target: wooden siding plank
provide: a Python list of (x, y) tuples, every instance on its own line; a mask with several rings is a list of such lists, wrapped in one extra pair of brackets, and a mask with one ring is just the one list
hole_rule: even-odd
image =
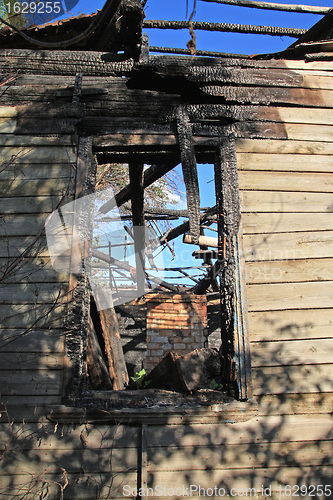
[(11, 352), (15, 352), (21, 355), (23, 353), (59, 353), (63, 352), (64, 346), (64, 334), (62, 331), (36, 330), (25, 333), (25, 330), (5, 329), (7, 330), (0, 330), (0, 347), (1, 353)]
[(240, 445), (230, 445), (226, 447), (218, 445), (212, 445), (203, 447), (194, 445), (179, 449), (175, 447), (163, 448), (148, 447), (148, 468), (149, 472), (157, 471), (178, 471), (181, 476), (183, 471), (191, 471), (200, 470), (204, 473), (206, 471), (232, 469), (248, 469), (250, 464), (252, 468), (265, 468), (290, 466), (310, 466), (333, 465), (333, 459), (331, 455), (332, 441), (311, 442), (301, 441), (296, 443), (289, 443), (287, 452), (285, 443), (256, 443)]
[[(278, 172), (262, 171), (258, 172), (254, 171), (239, 171), (239, 188), (242, 190), (269, 191), (282, 191), (286, 192), (290, 191), (295, 192), (304, 192), (333, 193), (333, 173), (310, 173)], [(267, 169), (269, 168), (269, 164), (267, 164)], [(35, 181), (29, 181), (33, 183)]]
[(274, 394), (321, 393), (333, 391), (333, 375), (332, 364), (324, 364), (320, 365), (315, 365), (292, 366), (274, 367), (268, 367), (252, 368), (254, 395)]
[(51, 196), (64, 195), (71, 188), (72, 184), (71, 179), (65, 178), (61, 178), (57, 179), (26, 180), (20, 179), (0, 180), (0, 197), (6, 197), (10, 193), (12, 197), (22, 197), (26, 196), (31, 197), (39, 197), (45, 195)]
[(38, 329), (50, 327), (53, 329), (60, 328), (64, 328), (68, 306), (65, 304), (42, 304), (17, 304), (1, 305), (0, 322), (2, 328), (14, 330), (13, 334), (16, 338), (22, 333), (22, 329), (28, 329), (30, 334), (31, 326), (39, 328)]
[[(311, 484), (315, 485), (330, 484), (333, 473), (333, 466), (322, 466), (316, 467), (278, 467), (255, 469), (250, 468), (246, 469), (242, 469), (220, 470), (214, 469), (206, 471), (200, 470), (191, 471), (191, 473), (184, 471), (182, 475), (177, 471), (153, 471), (148, 474), (148, 484), (153, 486), (158, 485), (165, 485), (166, 491), (172, 490), (174, 493), (178, 487), (182, 492), (184, 485), (188, 487), (193, 484), (191, 493), (199, 492), (199, 486), (202, 488), (201, 495), (206, 497), (214, 494), (214, 485), (225, 489), (224, 492), (217, 493), (218, 496), (237, 495), (237, 489), (241, 492), (239, 496), (252, 496), (254, 493), (254, 489), (260, 494), (264, 485), (270, 484), (272, 490), (277, 492), (280, 485)], [(208, 494), (204, 493), (203, 488), (207, 489)], [(153, 496), (150, 498), (158, 498), (158, 496)], [(289, 459), (286, 457), (286, 465)]]
[(238, 444), (275, 442), (280, 443), (287, 443), (301, 441), (308, 441), (329, 440), (333, 438), (332, 415), (314, 414), (312, 415), (287, 415), (283, 418), (279, 416), (261, 416), (248, 421), (234, 424), (226, 423), (222, 425), (216, 424), (208, 424), (204, 425), (194, 424), (190, 426), (184, 425), (149, 426), (147, 430), (147, 441), (150, 447), (156, 446), (157, 448), (170, 447), (181, 448), (194, 445), (200, 446), (221, 445), (226, 446)]
[(271, 311), (249, 313), (249, 325), (251, 342), (265, 341), (274, 340), (278, 341), (285, 340), (296, 340), (322, 338), (331, 338), (333, 329), (333, 309), (325, 309), (325, 311), (318, 309), (309, 309), (307, 310)]
[(46, 162), (43, 164), (33, 164), (35, 163), (20, 165), (22, 164), (12, 164), (4, 168), (0, 167), (0, 179), (4, 180), (17, 179), (23, 179), (27, 180), (30, 179), (34, 180), (41, 179), (58, 179), (67, 178), (69, 181), (74, 172), (74, 165), (67, 163), (50, 163)]
[(0, 372), (10, 373), (11, 371), (15, 373), (24, 370), (37, 370), (58, 369), (62, 369), (63, 359), (63, 354), (50, 353), (44, 354), (40, 353), (14, 352), (7, 352), (5, 353), (0, 353)]
[(296, 152), (294, 153), (262, 153), (253, 151), (255, 152), (242, 153), (242, 152), (237, 153), (237, 164), (238, 170), (253, 171), (268, 171), (273, 172), (277, 171), (292, 172), (324, 172), (331, 173), (333, 168), (333, 160), (332, 155), (326, 154), (301, 154)]
[[(2, 147), (1, 152), (1, 163), (4, 164), (12, 161), (16, 164), (36, 163), (76, 163), (77, 155), (76, 149), (72, 147), (57, 146), (42, 146), (36, 147), (32, 146), (6, 147)], [(0, 134), (1, 132), (1, 118), (0, 120)]]
[(333, 232), (329, 231), (310, 231), (312, 232), (282, 233), (244, 235), (244, 246), (245, 260), (250, 262), (257, 261), (288, 260), (320, 258), (330, 258), (332, 254)]
[(9, 284), (0, 289), (0, 303), (10, 305), (24, 303), (28, 304), (29, 303), (33, 304), (44, 303), (54, 304), (54, 302), (58, 299), (60, 303), (64, 298), (66, 294), (66, 290), (65, 286), (57, 283), (44, 283), (37, 284), (32, 283), (16, 284)]
[(246, 191), (242, 190), (240, 194), (241, 202), (241, 208), (242, 212), (290, 212), (303, 213), (308, 212), (312, 213), (316, 212), (321, 213), (333, 213), (333, 197), (331, 193), (304, 193), (292, 192), (294, 193), (279, 191), (280, 192), (272, 191)]
[(248, 262), (246, 265), (246, 279), (248, 284), (279, 283), (294, 282), (321, 281), (333, 281), (333, 259), (310, 259), (308, 260), (296, 260), (265, 262)]
[(299, 394), (277, 395), (266, 395), (258, 396), (257, 398), (259, 409), (259, 415), (293, 415), (300, 414), (300, 415), (320, 413), (325, 414), (332, 414), (333, 408), (333, 393), (316, 393), (312, 394)]
[(0, 258), (0, 274), (3, 283), (29, 283), (27, 282), (41, 283), (45, 282), (52, 283), (60, 283), (67, 284), (69, 280), (70, 269), (69, 260), (70, 259), (62, 258), (57, 259), (57, 269), (61, 269), (62, 265), (62, 270), (60, 271), (53, 269), (50, 260), (46, 258), (24, 259), (12, 273), (10, 273), (8, 277), (3, 276), (2, 272), (6, 270), (8, 263), (8, 259)]
[(58, 206), (61, 201), (63, 205), (64, 204), (73, 201), (73, 196), (65, 196), (66, 190), (64, 189), (59, 195), (49, 196), (38, 196), (30, 198), (27, 196), (23, 197), (9, 198), (0, 198), (0, 210), (4, 213), (19, 213), (17, 214), (34, 213), (38, 214), (41, 213), (50, 213), (55, 210)]
[[(48, 450), (52, 449), (56, 450), (91, 449), (108, 449), (106, 450), (121, 448), (129, 449), (131, 448), (136, 449), (140, 443), (139, 436), (139, 428), (136, 426), (123, 426), (120, 424), (109, 425), (85, 424), (78, 424), (74, 426), (71, 424), (63, 424), (56, 427), (53, 422), (45, 421), (42, 426), (37, 426), (32, 423), (28, 422), (22, 427), (22, 423), (16, 421), (11, 427), (8, 422), (0, 424), (0, 442), (4, 441), (11, 432), (15, 434), (20, 433), (22, 440), (22, 450), (30, 450), (35, 449)], [(23, 404), (28, 400), (28, 396), (21, 395)], [(30, 396), (33, 398), (49, 397), (50, 396)], [(9, 401), (13, 400), (15, 396), (7, 396)]]
[(259, 342), (251, 343), (251, 362), (253, 367), (273, 366), (319, 364), (328, 363), (333, 364), (333, 336), (329, 339), (319, 339), (297, 340), (278, 342)]
[(49, 370), (31, 371), (23, 370), (21, 371), (12, 372), (10, 371), (1, 373), (0, 390), (3, 397), (10, 395), (19, 397), (21, 395), (40, 395), (44, 394), (49, 395), (60, 395), (61, 393), (62, 370)]
[(316, 213), (242, 213), (242, 221), (243, 229), (245, 234), (276, 233), (285, 233), (313, 231), (320, 231), (333, 230), (333, 213), (323, 213), (319, 215)]
[[(36, 136), (22, 135), (4, 134), (0, 134), (0, 147), (18, 147), (20, 148), (29, 146), (35, 148), (38, 146), (50, 146), (55, 147), (64, 146), (75, 147), (75, 136), (66, 135), (50, 136)], [(0, 114), (2, 108), (0, 106)], [(13, 107), (8, 107), (11, 109)]]
[(315, 307), (319, 309), (330, 308), (333, 302), (333, 281), (325, 282), (291, 283), (259, 284), (250, 285), (247, 287), (248, 293), (248, 305), (249, 311), (257, 311), (298, 309), (311, 309)]
[(303, 140), (316, 141), (331, 142), (333, 141), (333, 126), (329, 125), (322, 125), (320, 126), (304, 124), (298, 124), (286, 123), (285, 126), (287, 134), (289, 140)]
[[(237, 159), (239, 153), (260, 153), (267, 154), (267, 150), (271, 152), (268, 154), (292, 154), (299, 155), (297, 154), (316, 155), (332, 155), (333, 151), (333, 144), (331, 143), (314, 141), (295, 141), (291, 140), (287, 141), (270, 139), (263, 140), (257, 139), (243, 139), (237, 138), (236, 143)], [(307, 168), (305, 164), (303, 168)]]

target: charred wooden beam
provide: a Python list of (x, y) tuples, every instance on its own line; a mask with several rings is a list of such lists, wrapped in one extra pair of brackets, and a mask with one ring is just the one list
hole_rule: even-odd
[(144, 181), (143, 176), (144, 168), (144, 164), (132, 159), (129, 164), (130, 189), (131, 193), (131, 201), (133, 229), (136, 265), (136, 275), (138, 292), (140, 296), (144, 294), (145, 290), (145, 229), (144, 206)]
[[(267, 34), (273, 36), (286, 36), (298, 38), (308, 30), (296, 28), (289, 28), (269, 26), (260, 26), (236, 24), (222, 23), (200, 22), (192, 22), (194, 31), (195, 30), (243, 33), (262, 34)], [(143, 22), (143, 28), (168, 29), (178, 30), (183, 29), (189, 29), (189, 21), (173, 21), (151, 20), (147, 20)]]
[[(153, 165), (143, 172), (143, 188), (147, 188), (153, 183), (171, 170), (176, 166), (178, 162), (170, 162), (157, 165)], [(116, 206), (120, 206), (126, 202), (131, 198), (131, 184), (127, 184), (120, 192), (116, 194), (114, 199), (108, 201), (100, 207), (99, 211), (105, 214), (111, 210)]]
[(328, 13), (331, 9), (330, 7), (317, 6), (305, 5), (296, 5), (276, 3), (266, 2), (251, 0), (200, 0), (202, 1), (223, 4), (235, 5), (238, 6), (252, 8), (279, 11), (292, 12), (305, 13), (320, 14), (324, 15)]
[(183, 174), (186, 190), (187, 206), (189, 214), (189, 222), (190, 232), (195, 242), (198, 241), (200, 233), (200, 197), (198, 180), (196, 159), (193, 138), (192, 127), (187, 112), (184, 107), (180, 106), (177, 111), (177, 129), (180, 148)]

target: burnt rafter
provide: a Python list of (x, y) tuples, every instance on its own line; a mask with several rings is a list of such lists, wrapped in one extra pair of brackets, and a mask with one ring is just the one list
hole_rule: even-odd
[[(179, 163), (177, 162), (169, 162), (157, 165), (153, 165), (149, 168), (144, 171), (143, 178), (143, 188), (147, 188), (153, 183), (171, 170)], [(99, 211), (104, 214), (108, 213), (113, 208), (116, 206), (120, 206), (130, 200), (131, 196), (131, 185), (129, 184), (116, 194), (114, 199), (109, 200), (104, 204), (100, 207)]]

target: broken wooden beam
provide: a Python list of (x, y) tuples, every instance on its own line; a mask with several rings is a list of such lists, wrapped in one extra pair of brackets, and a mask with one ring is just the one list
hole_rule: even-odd
[(147, 374), (145, 379), (149, 388), (155, 388), (173, 390), (181, 392), (190, 393), (202, 388), (211, 388), (212, 379), (217, 383), (221, 374), (221, 366), (219, 352), (214, 349), (204, 348), (195, 350), (182, 356), (174, 352), (169, 352), (151, 372)]
[(192, 235), (188, 234), (184, 234), (183, 241), (183, 243), (192, 244), (198, 244), (201, 246), (209, 246), (211, 247), (218, 248), (218, 238), (206, 236), (200, 235), (202, 236), (199, 236), (198, 242), (195, 241)]

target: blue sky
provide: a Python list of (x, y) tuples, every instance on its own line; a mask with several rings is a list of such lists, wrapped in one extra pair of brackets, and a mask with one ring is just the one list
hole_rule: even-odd
[[(322, 17), (318, 15), (291, 13), (253, 9), (219, 4), (197, 0), (197, 7), (195, 21), (204, 21), (277, 26), (309, 29)], [(288, 37), (274, 37), (266, 35), (251, 35), (228, 33), (213, 33), (201, 31), (196, 31), (197, 43), (197, 48), (201, 50), (209, 50), (244, 54), (265, 53), (283, 50), (296, 40)], [(146, 19), (186, 20), (186, 0), (170, 0), (166, 1), (156, 0), (148, 0), (145, 9)], [(187, 30), (172, 31), (164, 30), (147, 30), (151, 45), (168, 46), (186, 48), (186, 44), (189, 39), (189, 34)], [(103, 7), (105, 0), (97, 0), (93, 3), (87, 0), (80, 0), (72, 11), (74, 15), (81, 13), (89, 14)], [(310, 0), (290, 1), (280, 0), (281, 3), (294, 4), (320, 5), (326, 7), (332, 7), (332, 0)], [(188, 0), (189, 10), (192, 11), (193, 0)]]

